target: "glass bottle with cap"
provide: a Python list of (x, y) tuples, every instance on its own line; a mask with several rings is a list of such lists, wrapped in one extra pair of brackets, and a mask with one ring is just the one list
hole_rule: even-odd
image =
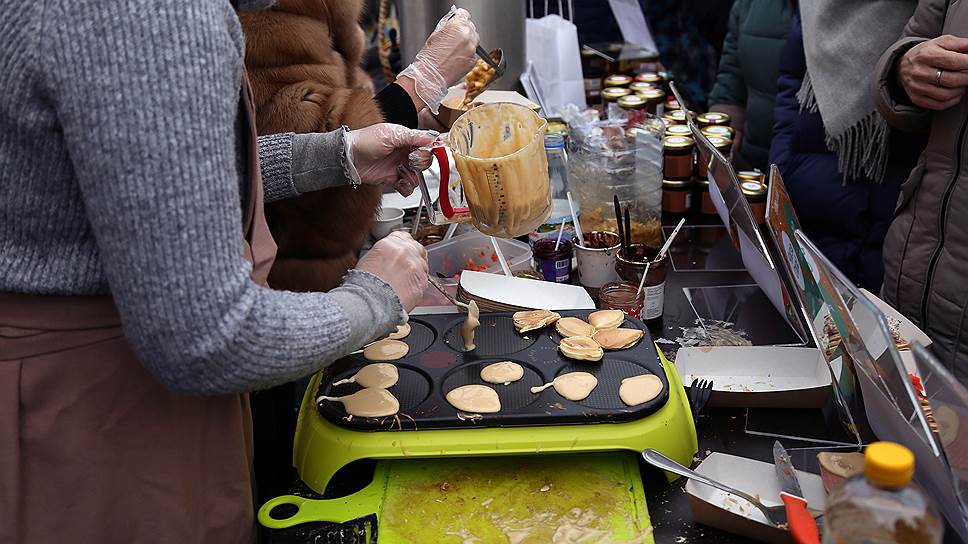
[[(548, 239), (554, 242), (564, 220), (565, 225), (562, 236), (563, 241), (572, 239), (575, 230), (567, 198), (567, 194), (569, 190), (568, 169), (568, 158), (563, 134), (556, 132), (547, 132), (544, 138), (544, 145), (548, 163), (549, 179), (551, 184), (552, 202), (552, 213), (546, 221), (529, 235), (529, 240), (533, 248), (539, 240)], [(576, 207), (575, 212), (580, 215), (580, 209)]]
[(665, 93), (662, 89), (656, 88), (652, 88), (636, 93), (646, 101), (646, 110), (652, 114), (661, 116), (665, 111), (659, 111), (665, 100)]
[(709, 112), (697, 115), (696, 120), (697, 124), (701, 127), (716, 126), (726, 126), (730, 125), (731, 119), (728, 114), (719, 112)]
[(664, 179), (678, 179), (676, 180), (689, 179), (692, 175), (693, 171), (694, 151), (695, 146), (693, 138), (678, 136), (666, 136), (663, 140), (663, 175)]
[(748, 180), (739, 182), (741, 189), (749, 204), (755, 220), (757, 224), (763, 224), (765, 220), (767, 193), (767, 189), (766, 185), (758, 181), (751, 181)]
[(867, 446), (864, 456), (864, 473), (847, 480), (830, 492), (825, 504), (823, 543), (828, 544), (848, 544), (861, 543), (878, 544), (897, 543), (940, 544), (943, 539), (944, 524), (930, 497), (913, 481), (915, 457), (909, 449), (899, 444), (888, 442), (875, 442)]

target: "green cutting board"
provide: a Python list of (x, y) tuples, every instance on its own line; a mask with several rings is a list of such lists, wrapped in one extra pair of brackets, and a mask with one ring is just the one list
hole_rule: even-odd
[[(292, 496), (282, 496), (268, 502), (259, 510), (259, 521), (268, 528), (283, 528), (314, 521), (343, 522), (372, 513), (377, 513), (379, 542), (383, 544), (426, 542), (463, 544), (496, 542), (517, 544), (558, 542), (583, 543), (650, 544), (654, 542), (638, 464), (634, 456), (626, 453), (597, 453), (529, 456), (400, 460), (379, 461), (371, 484), (359, 492), (344, 498), (327, 500), (313, 500)], [(282, 504), (290, 504), (298, 508), (297, 513), (285, 520), (269, 517), (269, 511)]]

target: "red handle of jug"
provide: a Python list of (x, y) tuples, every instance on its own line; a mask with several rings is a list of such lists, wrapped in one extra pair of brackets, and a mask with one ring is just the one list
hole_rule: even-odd
[(449, 193), (449, 180), (450, 176), (449, 165), (449, 160), (447, 156), (446, 149), (437, 142), (432, 149), (432, 154), (437, 160), (440, 172), (439, 195), (439, 199), (441, 211), (446, 218), (450, 219), (457, 213), (469, 213), (469, 208), (464, 207), (454, 208), (450, 202)]

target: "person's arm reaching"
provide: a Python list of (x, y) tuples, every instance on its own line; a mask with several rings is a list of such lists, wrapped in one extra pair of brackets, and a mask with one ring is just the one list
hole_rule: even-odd
[[(411, 273), (387, 277), (387, 282), (366, 271), (351, 271), (343, 285), (329, 294), (301, 294), (273, 291), (255, 284), (249, 277), (251, 266), (243, 258), (237, 146), (242, 37), (229, 3), (140, 0), (107, 4), (92, 11), (87, 3), (50, 2), (42, 34), (45, 42), (39, 54), (50, 101), (55, 105), (98, 247), (100, 259), (129, 342), (149, 370), (169, 388), (184, 393), (216, 394), (264, 388), (303, 376), (387, 333), (402, 320), (404, 310), (417, 296), (406, 288), (421, 272), (416, 248), (393, 252), (395, 269)], [(147, 1), (162, 15), (149, 21), (138, 14)], [(380, 265), (361, 261), (360, 269), (380, 272)]]

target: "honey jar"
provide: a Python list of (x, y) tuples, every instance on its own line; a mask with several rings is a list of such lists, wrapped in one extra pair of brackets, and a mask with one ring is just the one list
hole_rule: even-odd
[(763, 224), (765, 220), (767, 193), (767, 189), (766, 185), (758, 181), (741, 181), (740, 185), (742, 192), (749, 203), (754, 219), (757, 224)]
[(695, 118), (700, 127), (717, 126), (726, 126), (730, 125), (731, 119), (728, 114), (720, 112), (709, 112), (700, 114)]
[(712, 126), (702, 127), (701, 132), (708, 137), (723, 137), (732, 140), (734, 135), (734, 130), (732, 127), (723, 125), (714, 125)]
[[(721, 137), (716, 136), (712, 137), (707, 137), (707, 138), (711, 145), (721, 153), (726, 160), (729, 160), (730, 156), (730, 151), (732, 143), (731, 140)], [(698, 160), (698, 176), (701, 178), (705, 178), (709, 175), (707, 169), (708, 165), (704, 160)]]
[(678, 180), (674, 180), (664, 179), (662, 183), (662, 212), (675, 215), (682, 215), (688, 213), (691, 207), (692, 201), (692, 197), (693, 183), (692, 179)]
[(657, 115), (659, 106), (665, 101), (665, 92), (658, 88), (652, 88), (636, 93), (646, 101), (646, 111), (654, 115)]
[(736, 174), (740, 182), (747, 181), (752, 181), (761, 183), (765, 183), (764, 175), (761, 171), (757, 170), (750, 170), (748, 171), (740, 171)]
[(696, 183), (700, 197), (700, 212), (704, 215), (717, 215), (718, 213), (712, 201), (709, 186), (709, 180), (706, 178), (698, 178)]
[(693, 138), (678, 136), (668, 136), (663, 139), (663, 171), (664, 179), (687, 179), (692, 176), (694, 151), (695, 146)]
[(692, 133), (690, 128), (686, 125), (667, 125), (665, 131), (665, 136), (673, 136), (692, 137)]
[(628, 120), (626, 126), (637, 126), (642, 124), (645, 119), (645, 113), (648, 107), (647, 101), (642, 96), (634, 94), (629, 94), (618, 99), (617, 103), (619, 107), (627, 116)]
[(640, 93), (649, 89), (653, 89), (658, 88), (653, 84), (644, 82), (634, 81), (627, 87), (634, 93)]
[(672, 97), (669, 97), (666, 102), (665, 107), (665, 111), (681, 110), (681, 107), (677, 100)]
[(686, 115), (684, 111), (680, 109), (681, 110), (676, 110), (664, 112), (662, 118), (664, 122), (668, 125), (673, 124), (679, 124), (686, 125)]
[(617, 74), (605, 77), (603, 81), (603, 87), (606, 88), (615, 87), (628, 88), (633, 81), (632, 77), (625, 75)]
[(656, 72), (641, 72), (635, 76), (635, 81), (649, 83), (655, 86), (661, 86), (664, 82), (663, 76)]
[(608, 87), (601, 90), (602, 103), (606, 114), (606, 118), (615, 118), (621, 110), (617, 103), (620, 98), (630, 95), (631, 93), (628, 88), (616, 87)]

